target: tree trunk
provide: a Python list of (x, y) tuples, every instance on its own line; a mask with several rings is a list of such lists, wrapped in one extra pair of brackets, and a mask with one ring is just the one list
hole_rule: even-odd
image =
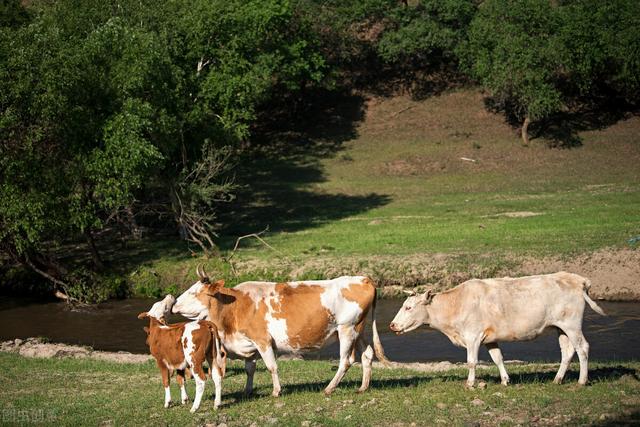
[(530, 119), (529, 116), (526, 116), (522, 126), (521, 133), (521, 135), (523, 142), (524, 147), (529, 145), (528, 127), (530, 123)]
[(94, 266), (97, 270), (101, 270), (105, 267), (95, 244), (95, 241), (93, 237), (90, 229), (86, 229), (84, 233), (89, 247), (92, 259)]

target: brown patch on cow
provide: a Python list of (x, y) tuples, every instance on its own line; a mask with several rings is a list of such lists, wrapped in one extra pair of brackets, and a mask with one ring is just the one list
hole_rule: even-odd
[(209, 318), (216, 328), (223, 331), (227, 335), (232, 335), (237, 332), (241, 333), (250, 339), (262, 350), (266, 349), (271, 343), (271, 339), (267, 329), (266, 316), (268, 309), (263, 299), (256, 304), (249, 295), (237, 290), (217, 287), (214, 293), (206, 289), (198, 294), (198, 299), (209, 308)]
[(194, 345), (194, 349), (190, 355), (193, 365), (193, 374), (196, 375), (202, 379), (206, 379), (206, 374), (203, 368), (203, 364), (207, 357), (212, 351), (212, 340), (211, 333), (203, 321), (199, 321), (199, 328), (192, 331), (191, 335), (191, 339)]
[(328, 326), (332, 315), (321, 303), (321, 296), (327, 289), (319, 286), (300, 284), (294, 288), (285, 283), (277, 283), (275, 289), (280, 301), (280, 310), (273, 312), (274, 319), (284, 319), (286, 323), (289, 343), (295, 349), (309, 349), (318, 347), (326, 340)]
[(188, 340), (185, 336), (183, 343), (183, 348), (185, 348), (186, 349), (188, 344)]
[(156, 358), (159, 367), (162, 369), (161, 365), (170, 367), (179, 366), (184, 362), (184, 355), (180, 344), (182, 335), (184, 331), (185, 322), (174, 324), (168, 327), (162, 328), (163, 324), (155, 319), (150, 317), (149, 335), (147, 339), (151, 354)]
[(373, 282), (368, 279), (366, 279), (359, 283), (350, 284), (347, 288), (343, 288), (341, 291), (342, 296), (347, 300), (358, 304), (364, 313), (368, 311), (372, 304), (376, 291)]

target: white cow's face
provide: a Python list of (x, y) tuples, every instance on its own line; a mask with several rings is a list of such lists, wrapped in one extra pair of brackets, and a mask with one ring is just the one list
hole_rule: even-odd
[(204, 292), (207, 285), (199, 281), (194, 284), (186, 291), (179, 296), (172, 308), (172, 312), (193, 320), (198, 319), (205, 319), (208, 313), (208, 306), (203, 302), (202, 295)]
[(147, 312), (148, 316), (153, 317), (158, 320), (164, 320), (165, 316), (169, 314), (172, 308), (176, 301), (175, 297), (169, 294), (162, 300), (153, 304), (152, 308)]
[(432, 295), (429, 290), (423, 294), (408, 297), (394, 318), (390, 325), (390, 329), (398, 334), (402, 334), (416, 329), (420, 326), (428, 322), (429, 316), (427, 310), (427, 306), (431, 299)]

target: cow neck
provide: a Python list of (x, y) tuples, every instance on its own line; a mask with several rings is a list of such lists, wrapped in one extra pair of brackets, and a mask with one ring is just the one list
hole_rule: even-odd
[[(224, 288), (224, 290), (219, 290), (217, 293), (221, 296), (220, 298), (210, 297), (214, 300), (209, 309), (209, 319), (213, 321), (219, 329), (225, 329), (224, 326), (236, 324), (236, 314), (235, 309), (236, 301), (244, 296), (241, 292), (230, 288)], [(236, 299), (233, 301), (224, 301), (225, 296), (230, 296)]]
[[(426, 307), (428, 315), (428, 321), (426, 323), (431, 327), (438, 329), (443, 329), (450, 326), (450, 317), (448, 311), (448, 306), (450, 303), (450, 295), (446, 293), (438, 293), (433, 297), (431, 301)], [(441, 309), (445, 307), (445, 311)]]

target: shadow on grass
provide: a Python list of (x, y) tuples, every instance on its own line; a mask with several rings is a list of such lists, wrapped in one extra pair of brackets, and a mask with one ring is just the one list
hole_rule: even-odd
[[(582, 147), (582, 139), (579, 135), (579, 132), (605, 129), (621, 121), (639, 113), (636, 107), (614, 96), (604, 96), (597, 98), (576, 100), (574, 107), (568, 111), (558, 112), (544, 119), (532, 122), (528, 129), (531, 141), (542, 138), (547, 141), (547, 145), (551, 148), (563, 148), (568, 149)], [(508, 124), (519, 132), (523, 121), (515, 114), (516, 108), (508, 103), (488, 96), (484, 101), (486, 109), (494, 113), (503, 113)]]
[[(637, 380), (640, 380), (638, 373), (635, 369), (628, 368), (623, 366), (589, 369), (589, 381), (592, 382), (616, 380), (626, 375), (631, 376)], [(510, 373), (510, 385), (553, 382), (557, 371), (555, 369), (550, 371), (530, 372), (524, 372)], [(579, 375), (579, 370), (569, 370), (565, 376), (563, 384), (577, 383)], [(490, 383), (500, 383), (500, 376), (482, 372), (477, 376), (484, 381)], [(465, 375), (461, 380), (467, 379)]]
[(624, 414), (619, 414), (601, 421), (597, 421), (589, 425), (596, 427), (596, 426), (601, 427), (626, 426), (636, 426), (640, 425), (640, 409), (636, 409)]
[[(268, 227), (273, 232), (292, 232), (320, 225), (324, 223), (357, 214), (389, 203), (390, 197), (381, 193), (361, 194), (327, 193), (313, 189), (313, 185), (327, 181), (322, 160), (340, 155), (344, 142), (357, 138), (357, 124), (363, 120), (365, 111), (365, 99), (361, 96), (343, 92), (323, 92), (309, 95), (308, 106), (299, 117), (292, 116), (285, 108), (274, 107), (268, 115), (264, 114), (255, 130), (257, 136), (246, 150), (236, 170), (236, 181), (240, 186), (236, 200), (221, 212), (220, 219), (224, 227), (221, 233), (229, 237), (221, 242), (222, 249), (229, 249), (235, 242), (234, 236), (260, 231)], [(350, 156), (342, 155), (339, 159), (347, 164), (351, 161)]]
[[(389, 389), (405, 387), (414, 387), (424, 383), (430, 382), (434, 378), (427, 376), (414, 376), (405, 378), (391, 379), (372, 379), (370, 385), (370, 389)], [(313, 392), (322, 393), (331, 380), (327, 378), (327, 381), (305, 382), (290, 384), (282, 384), (282, 395), (288, 395), (304, 392)], [(251, 396), (246, 396), (241, 390), (227, 395), (224, 397), (231, 399), (235, 402), (251, 400), (263, 398), (270, 395), (271, 391), (271, 384), (265, 384), (260, 387), (260, 392), (256, 394), (256, 389)], [(353, 390), (355, 394), (362, 383), (358, 380), (344, 380), (339, 384), (337, 389)]]

